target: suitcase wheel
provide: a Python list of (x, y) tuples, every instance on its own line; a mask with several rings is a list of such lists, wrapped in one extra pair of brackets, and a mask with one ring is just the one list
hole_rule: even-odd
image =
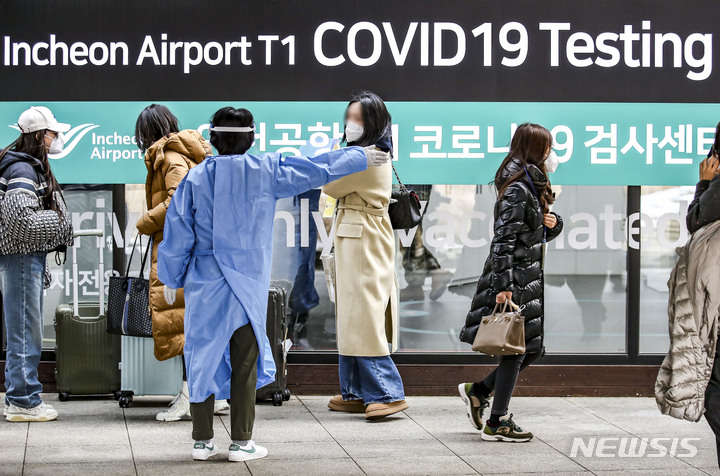
[(67, 392), (60, 392), (58, 395), (58, 397), (61, 402), (65, 402), (69, 400), (69, 393)]
[(283, 400), (285, 401), (289, 401), (291, 396), (291, 393), (289, 389), (284, 389), (283, 394)]
[(119, 406), (122, 408), (128, 408), (130, 405), (132, 401), (132, 396), (124, 395), (122, 395), (119, 399)]
[(272, 397), (272, 401), (274, 406), (281, 406), (283, 402), (283, 394), (279, 392), (275, 393), (274, 393)]

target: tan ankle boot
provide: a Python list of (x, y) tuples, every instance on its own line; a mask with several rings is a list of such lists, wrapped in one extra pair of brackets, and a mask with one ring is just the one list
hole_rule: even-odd
[(354, 400), (344, 401), (341, 395), (333, 396), (328, 404), (329, 410), (335, 411), (353, 413), (365, 413), (365, 406), (362, 400)]
[(366, 420), (377, 420), (402, 411), (406, 410), (409, 406), (405, 400), (386, 403), (376, 403), (368, 405), (366, 412)]

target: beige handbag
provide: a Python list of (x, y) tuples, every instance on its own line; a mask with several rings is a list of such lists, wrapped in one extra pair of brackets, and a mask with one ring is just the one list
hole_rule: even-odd
[(323, 250), (320, 256), (325, 276), (329, 299), (332, 303), (336, 303), (336, 274), (334, 250), (334, 244), (336, 231), (337, 207), (333, 216), (333, 220), (330, 232), (331, 242), (328, 248)]
[[(524, 324), (525, 318), (521, 314), (521, 309), (510, 300), (506, 300), (501, 312), (498, 312), (499, 302), (494, 309), (492, 315), (483, 317), (479, 326), (477, 334), (472, 346), (473, 351), (491, 355), (509, 355), (524, 354), (526, 350), (525, 341)], [(508, 303), (511, 309), (508, 312)]]

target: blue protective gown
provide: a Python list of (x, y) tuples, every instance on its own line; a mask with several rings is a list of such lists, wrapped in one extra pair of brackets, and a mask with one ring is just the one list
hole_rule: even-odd
[(349, 147), (313, 157), (282, 157), (278, 154), (209, 157), (189, 172), (177, 188), (167, 212), (164, 229), (164, 240), (158, 247), (158, 276), (162, 283), (173, 288), (185, 288), (185, 357), (190, 398), (193, 403), (202, 402), (213, 393), (217, 399), (230, 399), (230, 376), (229, 342), (234, 331), (247, 323), (251, 324), (258, 343), (258, 388), (274, 381), (276, 369), (266, 331), (266, 317), (272, 253), (274, 215), (277, 199), (290, 197), (367, 168), (367, 160), (362, 148)]

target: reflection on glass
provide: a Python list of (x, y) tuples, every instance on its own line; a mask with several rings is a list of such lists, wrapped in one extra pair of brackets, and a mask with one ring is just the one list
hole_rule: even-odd
[[(106, 287), (112, 268), (112, 195), (110, 190), (93, 186), (83, 187), (70, 186), (64, 189), (64, 196), (73, 220), (73, 224), (76, 229), (104, 229), (105, 235), (102, 241), (95, 237), (84, 237), (76, 239), (78, 267), (78, 289), (80, 301), (99, 302), (98, 285), (98, 246), (104, 246), (105, 275), (103, 281)], [(55, 261), (55, 253), (49, 254), (47, 260), (53, 280), (50, 287), (44, 292), (44, 331), (43, 348), (54, 349), (55, 341), (54, 316), (56, 308), (61, 304), (72, 303), (72, 252), (69, 248), (66, 261), (58, 266)]]
[[(414, 230), (396, 232), (397, 253), (396, 266), (401, 291), (400, 312), (400, 347), (402, 351), (423, 352), (470, 352), (469, 347), (458, 340), (472, 296), (486, 260), (492, 235), (495, 192), (491, 186), (455, 185), (416, 186), (423, 202), (427, 202), (422, 225)], [(626, 218), (626, 187), (567, 186), (556, 187), (557, 199), (554, 210), (565, 218), (565, 232), (550, 245), (547, 256), (546, 277), (546, 348), (549, 353), (586, 352), (621, 352), (625, 350), (626, 243), (623, 238)], [(276, 219), (272, 278), (298, 283), (299, 257), (308, 255), (310, 248), (316, 253), (314, 286), (319, 298), (318, 305), (307, 310), (300, 327), (294, 321), (295, 350), (336, 350), (334, 308), (328, 297), (319, 255), (327, 241), (331, 221), (293, 198), (279, 205)], [(310, 222), (317, 225), (317, 240), (312, 240)], [(319, 210), (323, 209), (324, 198), (321, 196)], [(294, 291), (293, 302), (299, 296)]]
[(640, 353), (666, 353), (669, 346), (667, 306), (668, 302), (668, 293), (667, 282), (677, 259), (675, 248), (686, 243), (688, 236), (685, 220), (688, 206), (693, 199), (695, 188), (691, 186), (669, 187), (655, 187), (643, 186), (641, 190), (641, 217), (644, 223), (641, 246), (640, 341)]
[(623, 237), (626, 217), (626, 188), (619, 186), (554, 186), (556, 201), (552, 209), (564, 219), (564, 232), (549, 247), (546, 257), (545, 278), (545, 345), (548, 353), (612, 353), (625, 352), (626, 303), (626, 265), (627, 245)]
[[(565, 231), (548, 247), (545, 272), (546, 312), (545, 345), (549, 353), (605, 353), (625, 351), (626, 279), (626, 187), (554, 186), (557, 197), (553, 210), (565, 219)], [(469, 352), (469, 347), (456, 339), (487, 256), (492, 233), (492, 218), (495, 193), (492, 187), (465, 185), (415, 186), (423, 202), (427, 201), (423, 222), (416, 230), (396, 232), (397, 251), (396, 264), (401, 291), (400, 350), (418, 352)], [(328, 240), (330, 221), (323, 213), (325, 198), (312, 195), (292, 198), (278, 204), (272, 278), (293, 282), (291, 332), (297, 350), (336, 350), (334, 308), (329, 301), (319, 254)], [(640, 352), (645, 353), (665, 353), (669, 344), (667, 333), (667, 281), (676, 259), (675, 247), (684, 245), (688, 237), (685, 225), (686, 209), (694, 194), (694, 187), (642, 187), (641, 215), (630, 218), (630, 227), (641, 228), (641, 265)], [(91, 187), (64, 191), (75, 224), (82, 228), (105, 227), (105, 285), (111, 272), (113, 235), (112, 194), (107, 188)], [(45, 348), (54, 347), (54, 311), (59, 304), (71, 302), (72, 267), (70, 258), (61, 266), (54, 264), (54, 254), (47, 259), (55, 281), (45, 295)], [(78, 253), (80, 300), (97, 301), (97, 240), (86, 237), (81, 239)], [(127, 212), (126, 255), (132, 245), (135, 219), (144, 211), (145, 199), (142, 185), (127, 185), (126, 190)], [(317, 299), (307, 288), (313, 285)]]

